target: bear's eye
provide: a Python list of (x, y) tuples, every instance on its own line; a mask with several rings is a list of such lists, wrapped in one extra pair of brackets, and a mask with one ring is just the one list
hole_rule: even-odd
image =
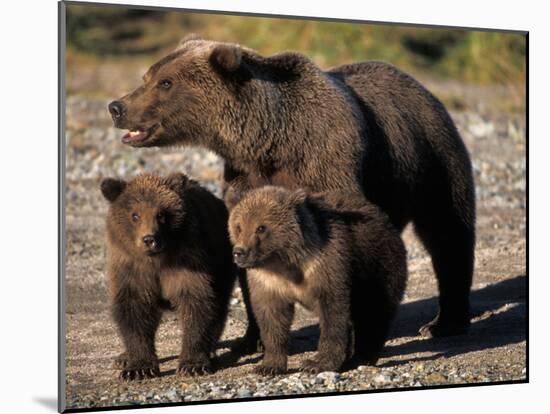
[(241, 226), (238, 224), (237, 223), (235, 230), (236, 228), (236, 233), (239, 234), (241, 233)]
[(163, 212), (158, 212), (157, 215), (157, 219), (160, 223), (164, 223), (164, 222), (166, 219), (166, 214)]
[(257, 227), (256, 232), (257, 234), (261, 234), (265, 232), (266, 228), (264, 225), (261, 225)]
[(159, 86), (164, 89), (169, 89), (172, 85), (172, 81), (171, 81), (168, 79), (164, 79), (159, 82)]
[(135, 223), (136, 222), (139, 220), (140, 217), (139, 214), (136, 213), (132, 213), (132, 219)]

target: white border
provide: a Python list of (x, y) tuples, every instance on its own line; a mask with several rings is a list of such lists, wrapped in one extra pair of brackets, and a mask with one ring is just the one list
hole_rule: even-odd
[[(55, 0), (12, 1), (3, 3), (1, 31), (2, 51), (2, 113), (0, 176), (2, 181), (0, 253), (2, 336), (2, 412), (54, 413), (57, 383), (57, 90), (57, 5)], [(340, 0), (331, 2), (283, 0), (272, 1), (229, 0), (139, 0), (140, 4), (162, 6), (386, 21), (524, 30), (530, 30), (530, 154), (530, 209), (531, 215), (530, 262), (530, 384), (332, 397), (165, 408), (154, 412), (176, 412), (199, 413), (214, 412), (235, 413), (280, 412), (286, 410), (312, 412), (385, 412), (460, 413), (469, 412), (516, 413), (543, 405), (549, 369), (546, 353), (549, 347), (546, 300), (550, 275), (544, 273), (545, 244), (543, 239), (548, 229), (548, 195), (546, 182), (548, 149), (547, 104), (549, 67), (548, 62), (548, 14), (543, 2), (461, 1), (452, 2), (411, 0), (375, 1)]]

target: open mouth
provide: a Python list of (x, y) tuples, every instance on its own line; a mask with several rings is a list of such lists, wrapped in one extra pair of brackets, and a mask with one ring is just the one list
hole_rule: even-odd
[(163, 246), (161, 245), (153, 247), (147, 249), (146, 252), (149, 256), (154, 256), (159, 254), (163, 252), (164, 250)]
[(260, 265), (259, 261), (255, 259), (246, 259), (242, 260), (234, 260), (235, 263), (239, 268), (248, 269), (252, 268), (257, 267)]
[(133, 144), (140, 143), (145, 141), (154, 133), (158, 126), (158, 123), (149, 128), (140, 128), (135, 130), (131, 130), (122, 137), (122, 142), (125, 144)]

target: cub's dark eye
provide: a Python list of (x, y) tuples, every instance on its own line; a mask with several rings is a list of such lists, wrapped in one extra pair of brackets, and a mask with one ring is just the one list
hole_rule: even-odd
[(262, 225), (261, 225), (257, 227), (256, 232), (257, 234), (261, 234), (265, 232), (266, 231), (266, 227)]
[(139, 214), (135, 213), (133, 213), (132, 216), (132, 220), (135, 222), (137, 222), (140, 218)]
[(172, 81), (171, 81), (168, 79), (164, 79), (159, 82), (159, 86), (164, 89), (169, 89), (172, 85)]
[(241, 226), (238, 224), (237, 223), (235, 230), (236, 228), (236, 233), (239, 234), (241, 233)]
[(166, 220), (166, 214), (164, 212), (160, 212), (158, 213), (157, 214), (157, 220), (162, 223)]

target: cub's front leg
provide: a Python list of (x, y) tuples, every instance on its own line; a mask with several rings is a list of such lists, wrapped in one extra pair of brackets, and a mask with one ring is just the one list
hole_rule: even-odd
[(159, 365), (154, 343), (155, 334), (160, 322), (161, 314), (156, 301), (144, 292), (140, 292), (139, 289), (126, 286), (119, 290), (112, 303), (112, 314), (124, 344), (126, 351), (118, 357), (116, 363), (121, 370), (119, 375), (121, 379), (130, 380), (154, 377), (160, 375)]
[[(182, 331), (182, 337), (181, 350), (178, 364), (177, 373), (181, 375), (202, 375), (212, 371), (211, 354), (215, 349), (220, 329), (218, 329), (219, 321), (216, 320), (218, 314), (217, 307), (221, 305), (216, 302), (215, 297), (211, 289), (203, 284), (202, 289), (192, 294), (185, 294), (180, 296), (176, 301), (177, 311), (179, 315)], [(208, 279), (208, 276), (202, 276), (194, 274), (188, 277)]]
[(254, 315), (250, 297), (250, 291), (247, 277), (246, 270), (242, 269), (238, 269), (238, 279), (242, 294), (248, 321), (248, 325), (244, 336), (236, 341), (236, 345), (232, 346), (231, 351), (239, 355), (246, 355), (263, 351), (263, 346), (261, 342), (258, 324)]
[(261, 339), (264, 347), (264, 356), (261, 364), (255, 368), (255, 372), (262, 375), (275, 375), (287, 372), (287, 356), (290, 334), (290, 330), (294, 314), (294, 304), (290, 301), (268, 291), (255, 278), (250, 278), (250, 292), (253, 311), (256, 317), (260, 332)]
[(315, 356), (311, 359), (304, 361), (302, 365), (302, 370), (312, 373), (317, 373), (327, 371), (339, 371), (349, 356), (350, 344), (352, 333), (349, 290), (342, 286), (337, 289), (332, 289), (322, 294), (319, 300), (319, 310), (320, 336), (318, 350)]

